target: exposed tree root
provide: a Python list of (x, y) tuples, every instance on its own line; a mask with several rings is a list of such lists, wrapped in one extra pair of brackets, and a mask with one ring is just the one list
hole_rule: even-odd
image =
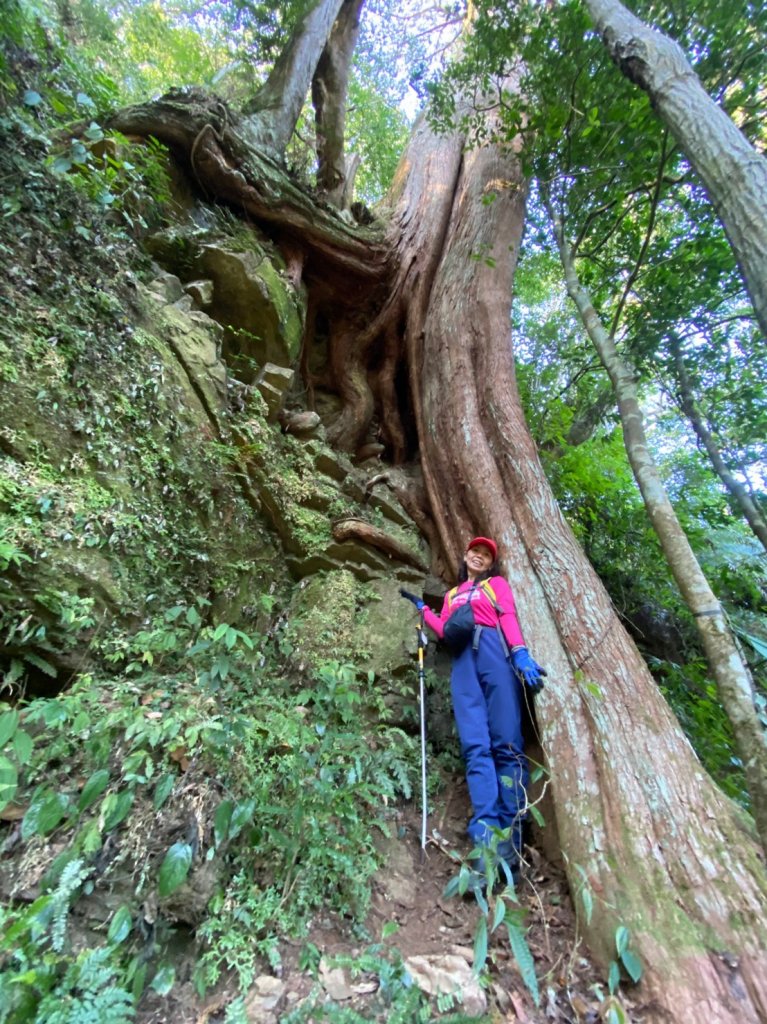
[(387, 274), (387, 250), (376, 230), (348, 223), (330, 208), (321, 206), (275, 162), (257, 151), (249, 144), (247, 126), (222, 100), (201, 90), (176, 90), (155, 101), (126, 108), (116, 113), (106, 125), (127, 135), (157, 138), (191, 169), (192, 176), (206, 196), (227, 202), (259, 223), (277, 225), (283, 233), (299, 241), (310, 259), (322, 260), (321, 269), (326, 278), (329, 270), (342, 271), (365, 281), (383, 280)]
[(427, 567), (423, 561), (411, 551), (398, 541), (387, 534), (382, 530), (361, 519), (344, 519), (334, 524), (332, 530), (334, 539), (340, 542), (352, 540), (360, 541), (376, 548), (395, 560), (411, 566), (423, 572), (427, 572)]

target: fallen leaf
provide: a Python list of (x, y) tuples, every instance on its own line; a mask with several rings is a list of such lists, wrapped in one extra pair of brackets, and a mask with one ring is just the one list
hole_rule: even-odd
[(186, 771), (191, 763), (186, 749), (182, 746), (170, 751), (169, 757), (178, 764), (182, 771)]
[(22, 819), (26, 812), (27, 808), (25, 805), (24, 807), (11, 804), (5, 807), (0, 813), (0, 820), (9, 821), (14, 821)]

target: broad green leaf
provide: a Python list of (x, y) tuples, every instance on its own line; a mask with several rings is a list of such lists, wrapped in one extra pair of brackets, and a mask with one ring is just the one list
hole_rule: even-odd
[(539, 826), (544, 827), (545, 825), (545, 818), (541, 812), (535, 804), (530, 804), (529, 809), (531, 815)]
[(616, 930), (615, 935), (615, 942), (617, 954), (620, 957), (628, 947), (630, 935), (629, 930), (624, 925), (620, 925)]
[(145, 986), (148, 969), (148, 964), (144, 962), (138, 965), (133, 976), (131, 990), (133, 996), (135, 1001), (139, 999), (143, 993)]
[(108, 794), (103, 801), (101, 811), (104, 831), (108, 832), (115, 828), (124, 820), (131, 808), (135, 795), (129, 790), (122, 790), (121, 792)]
[(92, 121), (88, 129), (84, 133), (84, 137), (90, 141), (101, 141), (104, 137), (104, 133), (100, 126), (94, 121)]
[(618, 963), (614, 960), (610, 962), (608, 974), (608, 987), (611, 994), (614, 994), (617, 990), (620, 984), (620, 968)]
[(167, 852), (159, 871), (158, 891), (161, 898), (168, 896), (183, 884), (189, 872), (192, 861), (192, 847), (186, 843), (179, 842), (172, 845)]
[(89, 823), (79, 839), (79, 843), (83, 854), (90, 855), (95, 853), (101, 848), (102, 844), (101, 830), (98, 819), (93, 818)]
[(28, 763), (31, 756), (34, 744), (31, 736), (23, 730), (18, 730), (13, 738), (13, 747), (19, 764), (24, 765)]
[(517, 924), (507, 921), (507, 927), (511, 948), (520, 971), (522, 979), (532, 996), (537, 1008), (540, 1004), (540, 995), (534, 961), (522, 929)]
[(621, 960), (627, 972), (634, 983), (638, 983), (642, 976), (643, 971), (642, 964), (637, 955), (630, 950), (625, 950), (621, 955)]
[(500, 897), (496, 902), (493, 923), (491, 931), (494, 932), (503, 921), (506, 914), (506, 904)]
[(443, 895), (446, 899), (452, 897), (459, 893), (459, 885), (461, 877), (460, 875), (454, 875), (448, 882), (444, 888)]
[(86, 782), (81, 793), (78, 805), (78, 810), (82, 812), (91, 806), (99, 796), (103, 793), (107, 786), (109, 781), (109, 771), (106, 769), (100, 769), (93, 773)]
[(628, 1024), (628, 1019), (622, 1007), (614, 1001), (607, 1011), (606, 1024)]
[(45, 835), (54, 830), (66, 815), (69, 805), (67, 798), (61, 793), (53, 793), (48, 791), (30, 806), (23, 819), (21, 829), (22, 838), (26, 840), (35, 835)]
[(155, 810), (159, 810), (163, 805), (172, 791), (175, 781), (175, 776), (168, 774), (164, 774), (158, 781), (155, 787), (153, 799), (153, 805)]
[(18, 778), (16, 766), (6, 757), (0, 755), (0, 810), (13, 800), (17, 790)]
[(15, 921), (0, 934), (0, 950), (16, 950), (17, 942), (21, 935), (30, 931), (31, 927), (44, 912), (54, 898), (50, 893), (37, 898), (32, 904), (27, 907)]
[(91, 723), (90, 715), (85, 711), (80, 711), (75, 717), (72, 726), (72, 731), (76, 734), (78, 734), (87, 728)]
[(224, 800), (218, 807), (214, 816), (214, 838), (217, 846), (221, 845), (228, 838), (230, 825), (234, 808), (234, 803), (230, 800)]
[(28, 652), (24, 656), (24, 660), (38, 669), (46, 675), (54, 679), (58, 676), (58, 670), (50, 662), (38, 655)]
[(16, 731), (19, 720), (19, 713), (14, 709), (0, 715), (0, 750), (11, 739)]
[(164, 963), (155, 974), (151, 983), (150, 987), (160, 995), (164, 996), (168, 994), (172, 988), (175, 981), (175, 967)]
[(483, 915), (479, 920), (475, 937), (474, 946), (473, 970), (475, 975), (479, 975), (483, 970), (487, 959), (488, 945), (488, 941), (487, 920)]
[(66, 174), (72, 169), (73, 161), (67, 156), (60, 155), (53, 161), (52, 169), (55, 174)]
[(114, 915), (110, 924), (108, 935), (108, 940), (115, 944), (119, 944), (127, 938), (132, 928), (132, 915), (130, 909), (126, 906), (121, 906)]
[(237, 802), (232, 813), (229, 829), (229, 838), (234, 838), (245, 826), (251, 822), (255, 811), (256, 803), (254, 799)]

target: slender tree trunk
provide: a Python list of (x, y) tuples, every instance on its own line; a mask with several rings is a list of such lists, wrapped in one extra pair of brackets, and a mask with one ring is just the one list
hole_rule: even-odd
[[(767, 878), (739, 812), (703, 771), (559, 511), (526, 428), (515, 380), (509, 329), (511, 285), (524, 214), (524, 187), (517, 159), (509, 149), (481, 148), (463, 154), (458, 137), (432, 137), (423, 123), (417, 127), (398, 178), (395, 232), (400, 271), (388, 309), (397, 308), (403, 319), (425, 479), (444, 551), (454, 566), (470, 533), (485, 532), (498, 538), (530, 647), (551, 673), (536, 707), (553, 784), (557, 825), (573, 892), (578, 897), (587, 887), (594, 902), (593, 916), (584, 915), (583, 928), (592, 949), (608, 961), (614, 954), (614, 932), (619, 923), (628, 926), (644, 966), (648, 1020), (685, 1023), (700, 1019), (730, 1024), (767, 1019)], [(738, 951), (726, 964), (721, 950)]]
[(736, 507), (740, 510), (755, 535), (767, 552), (767, 523), (747, 490), (737, 479), (727, 465), (714, 439), (694, 398), (683, 354), (678, 341), (674, 339), (671, 346), (674, 357), (679, 388), (679, 399), (682, 410), (688, 418), (699, 442), (706, 452), (716, 473), (731, 496)]
[(726, 617), (701, 568), (669, 500), (648, 445), (634, 375), (622, 359), (612, 338), (602, 323), (587, 291), (578, 278), (561, 220), (547, 203), (561, 257), (568, 292), (577, 309), (613, 385), (622, 422), (626, 451), (649, 516), (680, 590), (693, 615), (724, 708), (733, 726), (735, 740), (744, 768), (757, 826), (763, 845), (767, 851), (767, 739), (756, 709), (753, 682)]
[(352, 192), (346, 189), (347, 166), (344, 157), (344, 144), (346, 101), (351, 60), (359, 31), (361, 9), (365, 0), (345, 0), (321, 57), (312, 81), (312, 99), (315, 111), (318, 164), (317, 183), (319, 188), (335, 206), (349, 206)]
[(345, 0), (318, 0), (307, 12), (279, 57), (267, 80), (244, 110), (249, 117), (246, 127), (250, 144), (263, 149), (281, 159), (295, 128), (307, 97), (318, 62), (340, 10)]
[(647, 92), (659, 116), (669, 128), (703, 183), (731, 244), (762, 331), (767, 334), (767, 159), (758, 153), (724, 111), (705, 91), (678, 44), (668, 37), (644, 24), (617, 0), (586, 0), (586, 5), (614, 62), (629, 79)]

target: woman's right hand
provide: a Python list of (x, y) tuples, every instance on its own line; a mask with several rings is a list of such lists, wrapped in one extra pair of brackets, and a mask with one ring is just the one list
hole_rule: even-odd
[(425, 602), (414, 594), (403, 589), (400, 589), (399, 592), (402, 597), (412, 602), (420, 612), (425, 606)]

